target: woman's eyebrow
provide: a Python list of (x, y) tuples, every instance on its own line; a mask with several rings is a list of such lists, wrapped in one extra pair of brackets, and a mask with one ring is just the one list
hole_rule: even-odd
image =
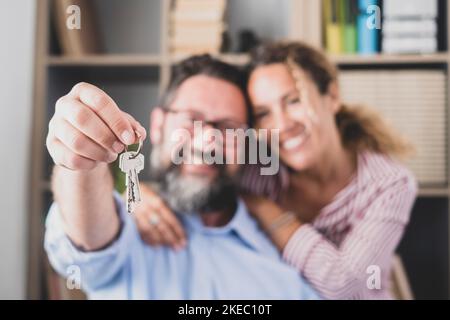
[(297, 89), (292, 89), (292, 90), (283, 95), (280, 99), (280, 101), (284, 103), (295, 94), (299, 96), (300, 96), (300, 95)]
[[(298, 90), (295, 88), (294, 88), (283, 95), (277, 100), (280, 101), (283, 103), (284, 103), (295, 94), (299, 95)], [(265, 109), (269, 108), (271, 107), (269, 105), (252, 105), (253, 109), (257, 110), (260, 109), (267, 110)]]

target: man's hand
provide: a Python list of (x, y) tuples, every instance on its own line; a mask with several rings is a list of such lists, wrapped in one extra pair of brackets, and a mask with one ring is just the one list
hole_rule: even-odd
[(49, 124), (49, 131), (46, 143), (50, 154), (56, 164), (52, 179), (52, 187), (54, 198), (57, 203), (64, 222), (64, 230), (74, 243), (86, 250), (96, 250), (103, 247), (112, 241), (117, 235), (120, 229), (120, 222), (116, 207), (113, 200), (113, 180), (106, 164), (115, 160), (117, 156), (124, 148), (124, 144), (134, 144), (136, 139), (135, 134), (136, 130), (144, 140), (146, 135), (145, 129), (129, 115), (121, 111), (112, 99), (104, 92), (95, 86), (85, 83), (79, 83), (65, 96), (59, 99), (56, 104), (55, 113)]
[(170, 246), (174, 249), (181, 249), (185, 247), (186, 243), (186, 237), (182, 225), (175, 215), (166, 205), (159, 195), (154, 192), (151, 188), (141, 184), (141, 197), (142, 201), (135, 210), (135, 215), (139, 232), (140, 232), (141, 237), (148, 245), (155, 246), (163, 245)]
[(67, 95), (62, 97), (57, 101), (54, 114), (49, 124), (49, 130), (46, 142), (48, 151), (56, 164), (74, 170), (85, 170), (92, 169), (100, 163), (108, 163), (113, 162), (124, 148), (124, 144), (128, 145), (136, 142), (135, 130), (145, 139), (146, 131), (132, 116), (120, 110), (112, 98), (100, 89), (87, 83), (77, 83)]

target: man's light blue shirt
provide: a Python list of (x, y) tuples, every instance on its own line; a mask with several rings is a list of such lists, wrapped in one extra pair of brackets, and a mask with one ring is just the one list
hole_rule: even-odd
[(275, 247), (258, 226), (257, 222), (250, 216), (243, 202), (239, 201), (236, 213), (228, 224), (222, 227), (205, 227), (198, 215), (180, 215), (188, 236), (188, 243), (185, 249), (177, 251), (167, 247), (150, 247), (141, 240), (133, 218), (127, 213), (122, 199), (115, 193), (116, 205), (123, 223), (121, 233), (117, 240), (106, 249), (93, 252), (83, 252), (76, 248), (64, 233), (58, 207), (53, 203), (46, 224), (45, 246), (52, 266), (63, 276), (80, 277), (82, 287), (91, 299), (320, 299), (296, 270), (284, 263)]

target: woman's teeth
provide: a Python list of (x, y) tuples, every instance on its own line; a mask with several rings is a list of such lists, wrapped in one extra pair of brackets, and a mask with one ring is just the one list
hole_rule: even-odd
[(305, 136), (303, 135), (299, 136), (297, 136), (289, 139), (285, 141), (282, 145), (282, 147), (286, 150), (290, 150), (298, 147), (302, 144), (305, 139)]

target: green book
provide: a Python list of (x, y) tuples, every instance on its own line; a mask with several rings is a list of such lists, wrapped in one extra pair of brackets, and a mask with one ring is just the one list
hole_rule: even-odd
[(353, 54), (357, 53), (357, 37), (356, 20), (358, 12), (357, 1), (359, 0), (339, 0), (341, 18), (342, 38), (342, 46), (344, 53), (349, 54)]

